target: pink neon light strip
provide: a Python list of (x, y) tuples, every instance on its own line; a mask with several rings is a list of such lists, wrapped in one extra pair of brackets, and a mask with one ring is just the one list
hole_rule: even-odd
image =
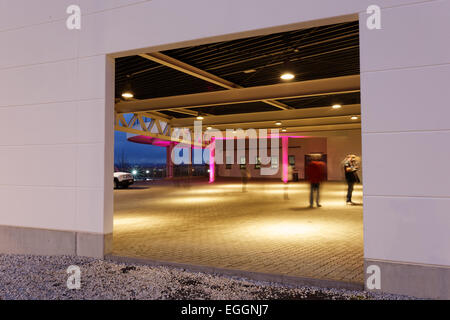
[(289, 137), (285, 136), (283, 136), (282, 139), (282, 181), (287, 184), (288, 180), (288, 142)]
[(212, 138), (210, 150), (209, 169), (210, 170), (209, 175), (209, 183), (213, 183), (215, 180), (215, 140), (216, 139)]

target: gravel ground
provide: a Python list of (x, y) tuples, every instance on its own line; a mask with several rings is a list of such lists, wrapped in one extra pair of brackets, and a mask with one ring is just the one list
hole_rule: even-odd
[[(131, 265), (95, 259), (64, 256), (57, 257), (37, 256), (0, 255), (0, 300), (45, 300), (54, 299), (69, 300), (73, 299), (80, 300), (128, 300), (132, 299), (157, 300), (189, 299), (196, 300), (246, 300), (250, 299), (261, 300), (273, 299), (296, 300), (380, 300), (395, 300), (412, 299), (408, 297), (385, 294), (374, 294), (365, 292), (331, 289), (324, 289), (313, 287), (289, 287), (275, 284), (201, 273), (194, 273), (179, 269), (164, 267), (154, 267), (142, 265)], [(66, 269), (71, 265), (75, 265), (81, 268), (81, 290), (68, 290), (66, 284), (68, 276)]]

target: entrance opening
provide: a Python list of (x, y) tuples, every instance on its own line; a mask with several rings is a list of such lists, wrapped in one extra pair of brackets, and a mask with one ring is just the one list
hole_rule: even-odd
[[(358, 283), (363, 283), (363, 242), (359, 46), (359, 27), (356, 21), (156, 52), (148, 52), (116, 59), (116, 142), (115, 165), (134, 182), (126, 189), (119, 188), (113, 193), (115, 201), (113, 247), (114, 255), (201, 266)], [(194, 134), (201, 131), (201, 142)], [(190, 161), (179, 164), (180, 157)], [(187, 140), (195, 144), (186, 147)]]

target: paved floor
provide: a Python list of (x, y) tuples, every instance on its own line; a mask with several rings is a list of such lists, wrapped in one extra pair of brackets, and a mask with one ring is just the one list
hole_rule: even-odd
[[(184, 185), (137, 185), (131, 190), (115, 190), (114, 243), (113, 254), (171, 262), (185, 263), (232, 269), (363, 283), (363, 239), (362, 206), (345, 206), (345, 187), (344, 183), (326, 183), (322, 189), (322, 208), (308, 209), (309, 186), (302, 183), (289, 184), (287, 188), (281, 183), (249, 183), (247, 192), (242, 193), (242, 185), (237, 182), (225, 182), (212, 185), (205, 183), (195, 183), (188, 187)], [(354, 202), (362, 203), (362, 187), (355, 186)]]

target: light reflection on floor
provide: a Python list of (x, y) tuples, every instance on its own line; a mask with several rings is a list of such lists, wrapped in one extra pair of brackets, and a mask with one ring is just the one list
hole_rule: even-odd
[[(139, 186), (135, 189), (115, 191), (114, 242), (114, 254), (159, 260), (245, 270), (356, 282), (362, 282), (363, 268), (362, 206), (347, 206), (345, 202), (346, 188), (345, 183), (327, 183), (321, 190), (322, 208), (309, 209), (309, 186), (304, 183), (283, 184), (258, 182), (248, 184), (244, 193), (240, 183), (197, 184), (176, 186)], [(362, 205), (362, 186), (355, 186), (354, 201)]]

